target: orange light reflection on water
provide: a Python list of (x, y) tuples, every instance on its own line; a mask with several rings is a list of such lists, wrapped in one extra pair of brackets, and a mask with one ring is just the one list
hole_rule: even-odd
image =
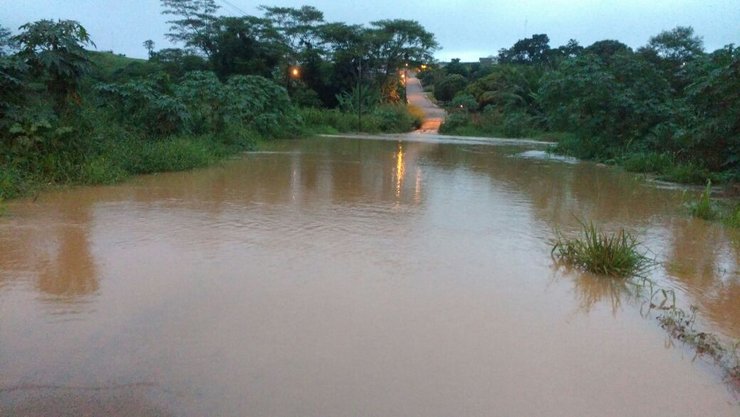
[(398, 142), (398, 149), (395, 155), (396, 161), (396, 170), (395, 174), (396, 178), (396, 197), (399, 198), (401, 194), (401, 191), (405, 174), (405, 170), (404, 151), (402, 143)]

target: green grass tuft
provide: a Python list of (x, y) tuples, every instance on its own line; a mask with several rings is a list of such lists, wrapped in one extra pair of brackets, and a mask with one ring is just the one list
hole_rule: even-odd
[(719, 213), (715, 205), (711, 199), (711, 181), (707, 181), (705, 189), (696, 201), (689, 203), (689, 207), (692, 215), (705, 220), (713, 220), (719, 218)]
[(576, 267), (597, 274), (615, 277), (629, 277), (642, 275), (650, 269), (654, 262), (638, 250), (639, 243), (634, 236), (622, 229), (616, 233), (610, 234), (601, 231), (591, 222), (580, 222), (582, 226), (582, 237), (568, 239), (559, 234), (553, 244), (552, 254), (557, 260), (571, 266)]
[[(400, 104), (384, 104), (377, 107), (368, 112), (363, 112), (361, 118), (361, 131), (365, 133), (403, 133), (411, 131), (420, 127), (423, 119), (423, 112), (417, 108)], [(314, 134), (329, 134), (357, 132), (360, 127), (357, 114), (333, 109), (303, 108), (298, 111), (304, 123), (303, 133), (307, 135)]]
[(639, 152), (626, 155), (621, 161), (625, 169), (630, 172), (645, 173), (655, 173), (662, 175), (670, 171), (675, 164), (674, 158), (670, 155), (665, 153), (647, 152)]
[(725, 224), (731, 227), (740, 228), (740, 204), (736, 204), (732, 210), (727, 215), (724, 220)]

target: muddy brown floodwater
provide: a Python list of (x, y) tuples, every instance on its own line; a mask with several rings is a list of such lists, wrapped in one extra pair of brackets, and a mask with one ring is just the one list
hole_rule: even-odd
[(662, 263), (652, 278), (677, 291), (681, 304), (699, 306), (699, 326), (730, 340), (740, 337), (739, 235), (734, 231), (686, 216), (682, 211), (683, 191), (659, 188), (612, 169), (545, 158), (537, 144), (487, 146), (471, 141), (445, 142), (411, 135), (404, 141), (330, 138), (275, 142), (262, 152), (250, 153), (207, 170), (140, 177), (118, 186), (73, 188), (10, 203), (0, 227), (0, 415), (17, 416), (454, 416), (738, 416), (738, 400), (722, 381), (721, 372), (680, 344), (671, 347), (653, 315), (640, 316), (640, 303), (621, 288), (589, 275), (556, 270), (550, 258), (550, 241), (556, 228), (568, 234), (577, 230), (576, 216), (591, 219), (609, 229), (625, 226), (636, 233)]

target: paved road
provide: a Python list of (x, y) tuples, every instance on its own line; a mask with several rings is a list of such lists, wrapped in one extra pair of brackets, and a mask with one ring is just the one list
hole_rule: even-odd
[(406, 85), (407, 99), (410, 104), (420, 107), (424, 112), (426, 117), (421, 127), (417, 132), (426, 133), (437, 133), (440, 125), (446, 116), (446, 112), (430, 101), (423, 89), (419, 80), (410, 73)]

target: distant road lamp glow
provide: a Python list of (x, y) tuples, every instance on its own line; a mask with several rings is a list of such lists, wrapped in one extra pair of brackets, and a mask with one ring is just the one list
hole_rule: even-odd
[(299, 67), (295, 66), (292, 66), (290, 70), (290, 74), (291, 78), (297, 79), (300, 78), (300, 72)]

